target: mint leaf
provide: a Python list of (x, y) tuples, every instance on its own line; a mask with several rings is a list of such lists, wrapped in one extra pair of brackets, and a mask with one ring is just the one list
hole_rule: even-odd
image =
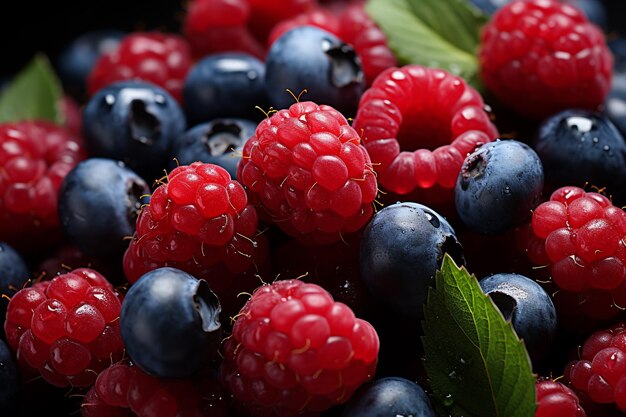
[(475, 277), (456, 265), (450, 256), (446, 254), (441, 269), (436, 275), (436, 287), (429, 291), (425, 312), (423, 341), (425, 352), (424, 364), (435, 398), (445, 406), (449, 414), (455, 417), (533, 417), (535, 412), (535, 379), (526, 349), (515, 333), (510, 322), (506, 322), (500, 312), (490, 298), (483, 293)]
[(61, 85), (47, 58), (40, 54), (35, 56), (27, 66), (18, 73), (12, 81), (0, 94), (0, 123), (13, 122), (24, 120), (46, 120), (62, 123), (59, 105), (62, 95)]
[(386, 35), (390, 46), (400, 65), (415, 64), (441, 68), (464, 78), (476, 88), (481, 89), (478, 74), (478, 59), (476, 54), (479, 42), (480, 30), (489, 17), (469, 5), (466, 0), (368, 0), (366, 10), (371, 17), (381, 28)]

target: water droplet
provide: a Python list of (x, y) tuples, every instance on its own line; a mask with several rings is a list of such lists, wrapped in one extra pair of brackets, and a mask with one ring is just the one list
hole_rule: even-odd
[(592, 139), (593, 144), (594, 143), (598, 143), (599, 142), (599, 138), (595, 137)]
[(459, 359), (461, 360), (459, 360), (462, 365), (465, 365), (466, 363), (465, 359), (461, 358)]
[(106, 94), (104, 99), (107, 105), (112, 106), (115, 102), (116, 100), (114, 95), (112, 94)]
[(444, 397), (443, 404), (446, 407), (450, 407), (454, 404), (454, 400), (452, 394), (449, 394)]
[(258, 73), (256, 71), (252, 70), (251, 70), (247, 72), (247, 78), (252, 81), (257, 79), (258, 77)]
[(453, 370), (448, 374), (449, 378), (450, 378), (454, 380), (458, 379), (458, 375), (455, 370)]
[(603, 148), (604, 151), (609, 151), (610, 149), (611, 148), (607, 145), (604, 145)]
[(166, 102), (166, 98), (162, 94), (159, 94), (155, 95), (154, 99), (157, 104), (165, 104)]
[(505, 188), (503, 190), (503, 194), (509, 195), (510, 193), (511, 195), (511, 190), (509, 186), (505, 186)]

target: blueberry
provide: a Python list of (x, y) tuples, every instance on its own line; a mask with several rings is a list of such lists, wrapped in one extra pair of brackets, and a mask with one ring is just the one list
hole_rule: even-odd
[(178, 103), (164, 90), (149, 83), (136, 81), (125, 81), (112, 84), (98, 91), (86, 105), (83, 115), (83, 132), (86, 148), (91, 156), (121, 160), (150, 183), (156, 179), (162, 177), (170, 159), (172, 142), (185, 131), (186, 125), (185, 117)]
[(243, 146), (248, 139), (254, 135), (258, 123), (243, 119), (225, 118), (223, 119), (215, 119), (209, 122), (197, 125), (175, 140), (172, 153), (175, 159), (170, 167), (174, 168), (176, 162), (181, 165), (188, 165), (197, 161), (219, 165), (226, 169), (230, 174), (232, 178), (236, 178), (237, 166), (243, 153)]
[(214, 357), (220, 341), (220, 327), (219, 314), (221, 310), (219, 300), (204, 280), (199, 280), (180, 270), (168, 266), (146, 273), (132, 286), (125, 297), (120, 316), (121, 334), (128, 353), (132, 360), (146, 372), (158, 377), (172, 378), (189, 376), (206, 366)]
[(62, 81), (65, 89), (73, 94), (78, 98), (82, 98), (86, 91), (86, 84), (88, 76), (100, 56), (116, 49), (125, 33), (117, 30), (98, 30), (85, 33), (77, 37), (70, 43), (64, 47), (57, 60), (56, 65), (58, 74)]
[(499, 9), (511, 0), (469, 0), (473, 5), (477, 7), (486, 14), (491, 15), (495, 13)]
[[(623, 73), (615, 73), (613, 76), (611, 89), (605, 103), (605, 111), (606, 115), (620, 132), (623, 138), (626, 134), (626, 71)], [(624, 64), (626, 70), (626, 39), (625, 42), (625, 59)]]
[(424, 417), (435, 417), (435, 413), (428, 397), (422, 388), (417, 384), (409, 380), (399, 377), (386, 377), (377, 380), (360, 388), (349, 401), (343, 410), (342, 417), (394, 417), (401, 416)]
[(151, 190), (143, 179), (119, 161), (101, 158), (92, 158), (81, 162), (66, 176), (60, 187), (58, 206), (61, 226), (68, 239), (87, 255), (97, 257), (121, 256), (128, 245), (126, 238), (133, 235), (138, 214), (142, 204), (146, 202), (146, 197)]
[[(4, 242), (0, 242), (0, 295), (4, 294), (9, 297), (17, 291), (24, 287), (30, 276), (29, 270), (26, 263), (20, 254), (8, 244)], [(3, 323), (4, 323), (8, 301), (4, 296), (0, 300), (0, 336), (4, 335)], [(3, 408), (0, 405), (0, 410)]]
[(436, 270), (440, 267), (445, 252), (449, 253), (460, 264), (464, 263), (462, 249), (450, 224), (440, 215), (426, 206), (417, 203), (407, 202), (390, 205), (377, 212), (364, 231), (360, 251), (360, 269), (365, 286), (373, 296), (395, 312), (408, 317), (419, 318), (423, 316), (423, 306), (426, 300), (428, 287), (433, 285)]
[(190, 70), (185, 80), (183, 91), (183, 97), (187, 114), (193, 122), (205, 122), (220, 117), (227, 117), (258, 118), (263, 114), (255, 106), (265, 108), (267, 104), (265, 89), (265, 65), (255, 57), (242, 53), (222, 53), (208, 56), (196, 63)]
[(613, 62), (614, 74), (613, 83), (613, 87), (615, 87), (615, 77), (622, 73), (626, 72), (626, 38), (620, 36), (609, 41), (607, 43), (612, 53), (614, 58)]
[(17, 411), (19, 388), (19, 382), (17, 368), (11, 352), (9, 348), (1, 338), (0, 340), (0, 415), (5, 416), (9, 416), (16, 415)]
[(544, 180), (542, 163), (536, 153), (526, 144), (512, 140), (500, 140), (480, 146), (464, 160), (455, 188), (455, 202), (457, 213), (464, 224), (474, 231), (485, 234), (500, 234), (514, 227), (529, 218), (531, 211), (540, 201)]
[(601, 188), (606, 187), (609, 193), (614, 193), (622, 188), (626, 181), (626, 144), (622, 136), (610, 120), (601, 114), (583, 110), (567, 110), (550, 117), (541, 124), (533, 145), (543, 163), (547, 181), (551, 187), (555, 188), (568, 185), (583, 187), (587, 184)]
[(557, 320), (555, 307), (550, 297), (542, 287), (533, 280), (522, 275), (510, 273), (494, 274), (481, 280), (480, 285), (484, 293), (490, 296), (493, 301), (502, 313), (505, 319), (511, 321), (514, 329), (518, 336), (523, 339), (530, 356), (533, 361), (541, 358), (548, 350), (556, 332), (557, 326)]
[(266, 86), (271, 105), (276, 108), (286, 108), (294, 103), (294, 98), (285, 92), (287, 88), (296, 95), (306, 90), (301, 99), (332, 106), (347, 116), (353, 116), (360, 97), (364, 90), (365, 82), (360, 60), (353, 48), (331, 34), (321, 29), (309, 26), (301, 26), (286, 32), (273, 43), (267, 55), (266, 64)]

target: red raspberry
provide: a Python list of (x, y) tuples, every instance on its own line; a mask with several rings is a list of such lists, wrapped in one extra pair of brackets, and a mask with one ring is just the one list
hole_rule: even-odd
[(626, 214), (622, 209), (615, 207), (607, 197), (594, 192), (586, 192), (580, 188), (571, 186), (558, 189), (551, 196), (550, 200), (541, 204), (534, 210), (531, 221), (534, 236), (530, 238), (527, 244), (532, 262), (541, 265), (549, 265), (553, 282), (563, 290), (584, 295), (587, 299), (584, 307), (591, 317), (607, 318), (620, 312), (626, 304)]
[(87, 394), (81, 407), (82, 417), (101, 417), (152, 416), (159, 417), (198, 416), (209, 415), (213, 417), (228, 417), (228, 396), (224, 395), (223, 390), (217, 381), (208, 377), (197, 377), (193, 379), (160, 379), (146, 374), (137, 367), (122, 363), (116, 363), (100, 373), (94, 385)]
[(186, 75), (192, 64), (192, 59), (190, 47), (184, 38), (177, 35), (154, 32), (137, 32), (125, 36), (116, 49), (100, 57), (88, 77), (88, 92), (92, 95), (102, 88), (114, 82), (118, 81), (138, 79), (150, 82), (163, 88), (179, 101), (181, 100), (182, 89)]
[(247, 0), (251, 7), (251, 14), (248, 25), (255, 37), (265, 43), (268, 36), (275, 25), (284, 20), (292, 18), (300, 14), (306, 13), (314, 10), (317, 2), (316, 0), (286, 0), (278, 1), (256, 0)]
[(580, 407), (578, 398), (574, 392), (566, 386), (558, 382), (549, 379), (537, 380), (536, 386), (537, 402), (537, 408), (535, 413), (535, 417), (586, 417), (585, 411)]
[(481, 75), (488, 89), (503, 103), (523, 115), (535, 118), (543, 118), (568, 108), (584, 108), (595, 109), (603, 103), (610, 89), (612, 73), (612, 57), (601, 30), (589, 22), (582, 12), (568, 4), (553, 0), (515, 0), (502, 7), (484, 28), (481, 36), (480, 57)]
[(622, 412), (626, 412), (626, 324), (620, 323), (608, 329), (595, 332), (587, 339), (582, 348), (581, 359), (568, 364), (565, 371), (565, 378), (569, 384), (581, 397), (598, 404), (608, 404), (615, 403)]
[(167, 175), (167, 182), (160, 185), (151, 196), (150, 203), (142, 209), (138, 218), (136, 232), (124, 257), (124, 271), (129, 281), (134, 282), (146, 272), (164, 266), (171, 266), (185, 271), (200, 279), (206, 279), (220, 297), (230, 282), (228, 276), (244, 272), (261, 259), (264, 246), (263, 236), (257, 236), (258, 217), (255, 210), (248, 202), (245, 190), (237, 181), (232, 180), (227, 171), (220, 166), (196, 162), (188, 166), (180, 166)]
[(283, 417), (302, 415), (315, 415), (332, 406), (347, 401), (355, 390), (365, 381), (372, 377), (376, 366), (379, 344), (377, 333), (369, 323), (355, 317), (353, 312), (344, 304), (333, 300), (329, 293), (317, 285), (295, 280), (286, 280), (263, 286), (257, 289), (236, 318), (232, 336), (225, 344), (225, 357), (220, 372), (223, 379), (238, 399), (255, 415), (272, 415)]
[(197, 58), (201, 58), (207, 55), (227, 51), (239, 51), (248, 53), (260, 59), (264, 59), (265, 51), (261, 43), (253, 37), (246, 25), (250, 17), (251, 9), (248, 0), (193, 0), (189, 3), (183, 27), (183, 31), (190, 44), (193, 54)]
[(254, 135), (245, 144), (237, 176), (247, 188), (248, 194), (261, 203), (270, 220), (288, 234), (303, 240), (321, 243), (327, 243), (339, 240), (342, 233), (353, 233), (367, 223), (373, 212), (372, 204), (377, 192), (377, 185), (368, 154), (361, 145), (359, 136), (338, 111), (327, 105), (318, 105), (312, 102), (297, 102), (290, 107), (279, 111), (259, 124)]
[(415, 189), (424, 190), (432, 189), (447, 192), (447, 198), (450, 198), (464, 159), (477, 145), (491, 141), (499, 134), (484, 109), (484, 104), (480, 94), (460, 78), (440, 69), (435, 69), (414, 65), (407, 65), (400, 68), (390, 68), (381, 73), (361, 98), (358, 111), (353, 126), (361, 135), (383, 188), (396, 194), (407, 194)]
[(18, 361), (26, 370), (36, 370), (48, 382), (57, 386), (89, 386), (94, 382), (98, 373), (109, 365), (111, 360), (119, 360), (124, 351), (124, 347), (119, 328), (119, 319), (121, 307), (120, 296), (108, 281), (96, 271), (85, 268), (79, 268), (51, 280), (37, 283), (16, 293), (8, 304), (6, 321), (4, 326), (8, 344), (17, 355)]
[(338, 16), (325, 9), (320, 8), (281, 22), (274, 27), (269, 37), (268, 45), (272, 44), (276, 39), (286, 32), (296, 27), (308, 25), (318, 27), (337, 36), (345, 42), (352, 45), (360, 58), (366, 79), (367, 85), (371, 85), (375, 78), (385, 69), (396, 66), (397, 62), (387, 43), (385, 35), (365, 11), (364, 4), (348, 5)]
[(28, 248), (31, 252), (33, 245), (56, 242), (60, 236), (60, 230), (57, 211), (57, 195), (61, 182), (69, 171), (81, 160), (85, 157), (83, 149), (82, 140), (61, 127), (45, 121), (31, 121), (12, 124), (0, 124), (0, 225), (0, 241), (4, 241), (17, 248)]

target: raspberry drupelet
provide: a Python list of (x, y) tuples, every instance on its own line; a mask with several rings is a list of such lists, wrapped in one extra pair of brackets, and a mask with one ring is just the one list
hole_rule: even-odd
[(353, 124), (370, 156), (382, 189), (397, 194), (407, 194), (413, 191), (430, 191), (430, 196), (425, 200), (451, 200), (453, 189), (464, 159), (476, 146), (493, 140), (499, 135), (484, 108), (484, 102), (479, 93), (462, 79), (443, 70), (414, 65), (407, 65), (399, 68), (390, 68), (382, 72), (361, 98), (357, 115)]
[(26, 248), (30, 251), (35, 247), (56, 244), (61, 234), (57, 210), (58, 192), (62, 181), (72, 168), (85, 157), (82, 140), (66, 129), (47, 121), (26, 121), (0, 125), (0, 240), (20, 249)]
[(339, 302), (335, 302), (327, 291), (317, 285), (295, 280), (286, 280), (259, 287), (236, 317), (232, 336), (224, 344), (224, 361), (220, 370), (221, 376), (234, 395), (253, 415), (286, 417), (299, 416), (314, 416), (336, 404), (344, 403), (361, 384), (372, 377), (376, 367), (379, 348), (378, 334), (369, 323), (356, 317), (350, 308)]
[(580, 406), (578, 397), (570, 388), (556, 381), (549, 379), (539, 379), (536, 384), (536, 394), (537, 408), (535, 413), (535, 417), (587, 417), (584, 409)]
[(48, 281), (41, 281), (16, 293), (8, 304), (6, 321), (4, 326), (8, 343), (17, 356), (20, 365), (27, 370), (37, 372), (50, 384), (62, 387), (71, 385), (78, 387), (89, 386), (94, 382), (99, 372), (106, 368), (112, 360), (120, 360), (125, 349), (120, 334), (119, 319), (121, 307), (121, 296), (102, 275), (91, 269), (79, 268)]
[(612, 56), (601, 29), (590, 23), (582, 12), (569, 4), (555, 0), (516, 0), (505, 5), (496, 13), (482, 31), (479, 55), (481, 76), (490, 92), (500, 101), (522, 115), (538, 119), (544, 118), (563, 110), (573, 108), (595, 109), (603, 103), (611, 87), (612, 67)]
[(93, 95), (99, 90), (117, 81), (136, 80), (141, 80), (149, 82), (161, 87), (171, 94), (177, 101), (181, 102), (182, 89), (186, 75), (192, 65), (192, 58), (190, 46), (184, 38), (178, 35), (155, 32), (135, 32), (124, 37), (116, 49), (100, 57), (89, 75), (87, 83), (89, 94)]
[(237, 175), (245, 186), (251, 199), (261, 206), (259, 213), (267, 220), (274, 223), (286, 233), (303, 241), (320, 244), (338, 241), (342, 235), (356, 232), (367, 223), (373, 212), (372, 203), (377, 195), (377, 182), (368, 154), (361, 144), (359, 136), (342, 114), (330, 106), (309, 102), (296, 102), (287, 109), (280, 110), (258, 124), (255, 135), (246, 142)]

